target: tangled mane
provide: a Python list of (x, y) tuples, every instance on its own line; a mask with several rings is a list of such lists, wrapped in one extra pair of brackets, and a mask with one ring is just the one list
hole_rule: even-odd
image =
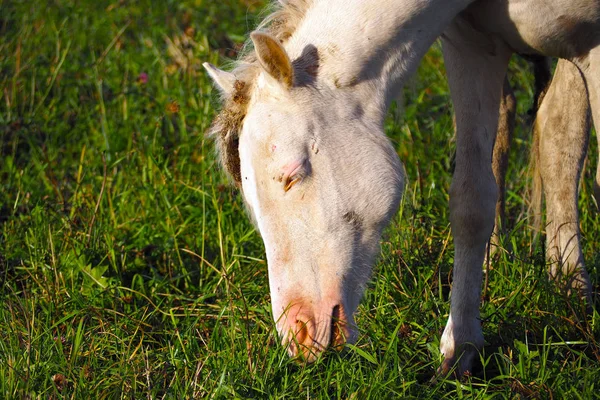
[[(239, 137), (244, 119), (246, 115), (251, 94), (251, 89), (260, 70), (255, 51), (252, 49), (246, 52), (238, 59), (232, 72), (236, 78), (232, 93), (222, 99), (222, 108), (213, 122), (209, 130), (209, 135), (216, 139), (216, 147), (222, 167), (233, 180), (237, 186), (241, 186), (241, 178), (239, 152)], [(257, 28), (265, 31), (277, 39), (283, 44), (290, 38), (303, 19), (313, 0), (281, 0), (274, 4), (275, 10), (261, 22)], [(250, 41), (243, 48), (250, 48)]]

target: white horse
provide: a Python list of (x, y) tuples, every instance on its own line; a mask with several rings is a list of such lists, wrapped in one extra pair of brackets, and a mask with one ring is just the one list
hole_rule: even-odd
[[(291, 355), (311, 360), (328, 347), (341, 348), (345, 342), (355, 340), (354, 315), (379, 247), (380, 233), (396, 211), (404, 183), (403, 169), (396, 153), (383, 132), (383, 121), (390, 103), (435, 39), (442, 35), (444, 56), (456, 117), (456, 167), (450, 191), (450, 217), (455, 247), (455, 262), (450, 315), (440, 343), (445, 359), (440, 372), (445, 373), (455, 366), (458, 374), (468, 369), (484, 343), (479, 317), (483, 254), (494, 225), (494, 210), (498, 192), (491, 166), (502, 88), (509, 59), (514, 52), (560, 57), (571, 61), (583, 73), (595, 121), (600, 120), (600, 46), (600, 1), (594, 0), (286, 0), (251, 37), (255, 50), (241, 60), (231, 73), (204, 65), (223, 93), (225, 105), (213, 125), (224, 167), (241, 188), (249, 211), (265, 243), (273, 312), (279, 332)], [(586, 293), (590, 284), (582, 264), (564, 264), (565, 272), (573, 277), (572, 285)]]

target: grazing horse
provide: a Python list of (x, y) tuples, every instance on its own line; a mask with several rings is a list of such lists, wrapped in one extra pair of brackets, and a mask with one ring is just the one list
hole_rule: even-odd
[[(573, 62), (583, 77), (596, 123), (600, 117), (600, 46), (600, 2), (596, 0), (282, 0), (279, 7), (250, 37), (254, 47), (230, 73), (204, 64), (223, 95), (224, 105), (212, 126), (224, 167), (242, 191), (249, 212), (265, 243), (272, 308), (278, 331), (291, 354), (311, 361), (328, 347), (339, 348), (357, 337), (353, 318), (378, 249), (381, 232), (397, 210), (405, 180), (400, 160), (383, 131), (383, 122), (390, 103), (436, 38), (442, 35), (443, 51), (456, 117), (456, 166), (450, 190), (450, 217), (455, 249), (450, 315), (441, 340), (441, 351), (445, 358), (440, 373), (446, 373), (454, 367), (459, 374), (468, 369), (484, 343), (479, 316), (482, 270), (485, 248), (494, 227), (495, 202), (499, 196), (491, 162), (508, 59), (514, 52), (559, 57)], [(590, 283), (582, 263), (560, 265), (563, 272), (571, 278), (571, 286), (587, 294)], [(565, 245), (561, 234), (558, 249), (571, 248), (569, 239)], [(556, 186), (575, 185), (571, 176), (569, 182), (555, 182)], [(561, 105), (560, 95), (551, 95), (550, 99)]]

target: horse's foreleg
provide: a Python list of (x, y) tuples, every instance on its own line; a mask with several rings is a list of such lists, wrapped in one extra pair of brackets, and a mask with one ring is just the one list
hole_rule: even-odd
[(455, 247), (455, 255), (450, 315), (439, 346), (445, 359), (439, 372), (446, 374), (455, 366), (457, 375), (469, 370), (484, 342), (479, 315), (483, 261), (486, 246), (494, 226), (495, 206), (498, 196), (498, 190), (492, 170), (492, 154), (498, 121), (500, 102), (510, 51), (500, 42), (489, 36), (480, 34), (459, 16), (443, 35), (443, 51), (456, 118), (456, 166), (450, 190), (450, 218)]
[(539, 108), (534, 126), (535, 133), (538, 137), (539, 153), (538, 160), (546, 201), (547, 216), (546, 221), (546, 257), (550, 262), (550, 275), (555, 280), (586, 295), (590, 292), (589, 278), (585, 270), (580, 240), (578, 208), (578, 184), (588, 145), (589, 129), (589, 109), (585, 84), (578, 68), (569, 61), (560, 60), (549, 88)]

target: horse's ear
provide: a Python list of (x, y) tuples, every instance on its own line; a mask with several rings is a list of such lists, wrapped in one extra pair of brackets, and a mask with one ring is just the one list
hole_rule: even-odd
[(207, 71), (209, 75), (217, 86), (225, 96), (230, 96), (233, 92), (236, 79), (232, 73), (221, 70), (206, 61), (203, 66)]
[(256, 31), (251, 33), (250, 37), (254, 44), (256, 55), (263, 69), (272, 77), (280, 83), (286, 88), (290, 88), (293, 84), (293, 70), (291, 62), (286, 52), (277, 39), (266, 33)]

